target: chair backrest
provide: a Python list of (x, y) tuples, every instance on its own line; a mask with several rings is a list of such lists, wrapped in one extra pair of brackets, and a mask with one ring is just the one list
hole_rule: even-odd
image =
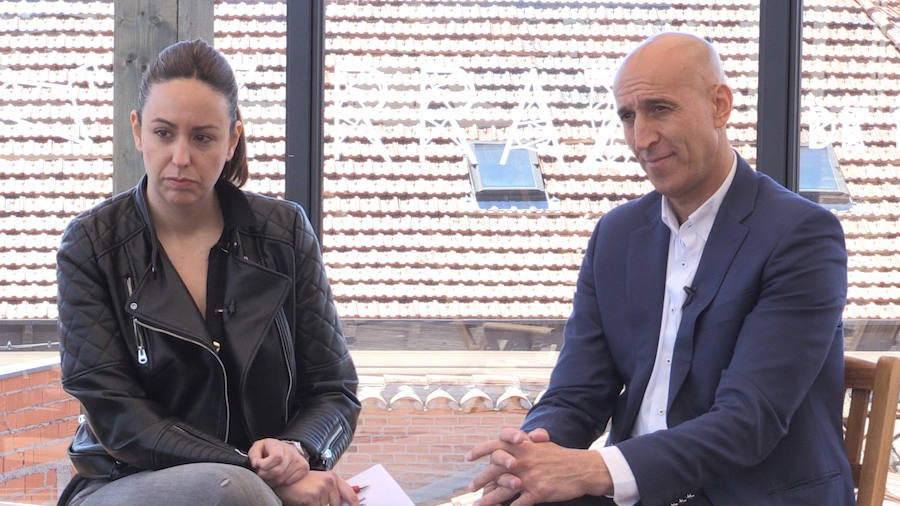
[(845, 388), (850, 390), (850, 406), (846, 424), (845, 447), (855, 483), (858, 489), (857, 500), (859, 506), (879, 506), (883, 504), (887, 475), (900, 389), (900, 358), (883, 356), (875, 363), (854, 357), (845, 356)]

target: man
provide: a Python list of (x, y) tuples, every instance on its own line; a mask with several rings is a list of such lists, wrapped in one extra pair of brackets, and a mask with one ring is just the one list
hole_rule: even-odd
[[(479, 444), (466, 456), (471, 460), (490, 455), (490, 464), (472, 483), (473, 489), (486, 487), (478, 505), (498, 504), (516, 497), (513, 506), (581, 499), (577, 504), (615, 504), (830, 505), (854, 504), (852, 481), (842, 443), (843, 347), (841, 316), (846, 296), (846, 254), (840, 224), (828, 211), (789, 192), (753, 169), (730, 148), (725, 129), (733, 103), (716, 50), (692, 35), (669, 33), (651, 37), (626, 57), (615, 78), (613, 90), (626, 141), (656, 190), (611, 211), (598, 222), (588, 245), (577, 284), (573, 310), (565, 330), (565, 342), (545, 395), (528, 415), (521, 430), (504, 427), (498, 439)], [(612, 419), (607, 446), (599, 451), (586, 450)]]

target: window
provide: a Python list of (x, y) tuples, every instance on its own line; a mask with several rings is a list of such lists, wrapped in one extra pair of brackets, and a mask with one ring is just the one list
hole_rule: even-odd
[[(614, 207), (649, 192), (651, 185), (623, 142), (610, 88), (621, 58), (643, 36), (680, 29), (706, 37), (718, 48), (735, 99), (729, 139), (741, 155), (755, 165), (760, 12), (758, 3), (725, 4), (711, 0), (697, 0), (684, 7), (653, 9), (636, 2), (491, 2), (411, 1), (393, 3), (334, 0), (325, 3), (322, 229), (323, 254), (338, 309), (348, 328), (356, 327), (354, 350), (384, 349), (385, 340), (370, 331), (377, 325), (390, 326), (398, 345), (420, 347), (431, 341), (469, 351), (470, 346), (449, 321), (566, 321), (585, 246), (598, 219)], [(445, 322), (445, 340), (418, 339), (423, 320)], [(498, 164), (508, 146), (507, 165)], [(395, 330), (405, 322), (402, 338)], [(522, 343), (534, 337), (523, 332)]]
[(538, 156), (534, 151), (522, 148), (510, 149), (505, 143), (471, 143), (477, 161), (468, 163), (475, 198), (479, 207), (484, 209), (497, 208), (505, 209), (512, 208), (547, 208), (547, 197), (544, 187)]
[(799, 152), (799, 194), (830, 209), (839, 210), (848, 210), (852, 205), (851, 197), (833, 149), (831, 145), (820, 148), (812, 148), (808, 146), (801, 146)]
[(848, 298), (844, 313), (845, 345), (848, 350), (899, 350), (900, 345), (900, 271), (897, 260), (900, 248), (897, 238), (897, 220), (900, 213), (900, 137), (900, 110), (897, 99), (897, 76), (900, 71), (900, 39), (891, 35), (897, 28), (896, 2), (843, 2), (839, 5), (807, 0), (803, 3), (802, 68), (800, 115), (800, 152), (799, 193), (834, 211), (844, 228), (848, 255)]

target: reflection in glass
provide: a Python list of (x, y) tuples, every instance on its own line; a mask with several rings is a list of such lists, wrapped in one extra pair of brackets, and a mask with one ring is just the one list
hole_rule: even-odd
[(817, 1), (805, 1), (803, 25), (801, 104), (800, 192), (834, 211), (843, 224), (849, 257), (848, 300), (844, 315), (848, 349), (895, 350), (900, 320), (900, 246), (897, 233), (900, 212), (900, 147), (895, 136), (900, 124), (897, 84), (900, 73), (900, 40), (893, 36), (899, 19), (896, 2), (853, 2), (840, 5)]

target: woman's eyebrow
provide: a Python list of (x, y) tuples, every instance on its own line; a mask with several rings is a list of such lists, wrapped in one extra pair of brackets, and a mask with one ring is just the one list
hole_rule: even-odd
[[(192, 127), (191, 126), (191, 130), (198, 131), (196, 130), (217, 129), (221, 128), (217, 125), (213, 124), (208, 124), (206, 125), (200, 125)], [(168, 126), (173, 127), (178, 126), (172, 122), (162, 118), (155, 118), (150, 122), (157, 123), (162, 123)]]

